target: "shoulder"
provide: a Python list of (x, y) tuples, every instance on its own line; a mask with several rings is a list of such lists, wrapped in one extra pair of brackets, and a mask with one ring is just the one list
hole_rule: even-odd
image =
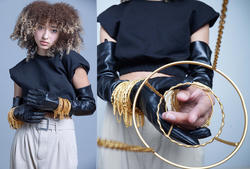
[(97, 17), (98, 21), (104, 17), (108, 16), (112, 17), (116, 17), (118, 18), (123, 12), (123, 11), (129, 3), (130, 2), (125, 2), (115, 5), (113, 5), (108, 8), (105, 10)]
[(62, 61), (65, 66), (69, 69), (75, 69), (77, 67), (81, 66), (86, 70), (84, 71), (88, 72), (90, 68), (90, 66), (88, 62), (82, 55), (77, 52), (73, 50), (71, 50), (67, 55), (66, 51), (62, 57)]
[(188, 2), (192, 5), (193, 9), (198, 10), (213, 10), (213, 8), (204, 2), (197, 0), (187, 0), (191, 2)]
[(10, 74), (12, 74), (12, 73), (20, 70), (21, 69), (27, 64), (26, 59), (25, 57), (24, 59), (19, 62), (13, 67), (9, 69)]

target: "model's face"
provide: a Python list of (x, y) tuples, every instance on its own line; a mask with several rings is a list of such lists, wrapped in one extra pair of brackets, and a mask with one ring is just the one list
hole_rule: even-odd
[(59, 36), (59, 32), (56, 26), (57, 25), (51, 25), (47, 23), (46, 25), (39, 25), (34, 33), (34, 38), (38, 48), (37, 53), (40, 55), (46, 55), (47, 50), (57, 42)]

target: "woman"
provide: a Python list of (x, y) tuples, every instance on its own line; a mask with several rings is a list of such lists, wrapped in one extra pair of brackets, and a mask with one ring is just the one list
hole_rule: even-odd
[[(209, 27), (213, 26), (219, 15), (209, 6), (199, 1), (191, 0), (187, 1), (175, 0), (166, 2), (159, 0), (131, 0), (112, 6), (98, 16), (98, 21), (101, 25), (101, 35), (100, 39), (101, 43), (98, 47), (98, 95), (104, 100), (111, 102), (119, 109), (119, 99), (128, 97), (133, 100), (133, 97), (140, 83), (140, 79), (146, 78), (151, 72), (162, 65), (176, 61), (185, 60), (200, 61), (210, 65), (211, 50), (208, 47)], [(204, 91), (194, 86), (187, 86), (177, 93), (177, 100), (180, 104), (178, 111), (168, 111), (160, 110), (160, 119), (164, 129), (168, 131), (171, 123), (176, 124), (170, 136), (174, 139), (189, 144), (194, 145), (199, 144), (199, 138), (209, 137), (210, 133), (209, 129), (201, 127), (209, 122), (212, 104)], [(183, 149), (174, 144), (169, 142), (161, 133), (157, 123), (155, 114), (160, 97), (151, 91), (147, 87), (143, 87), (142, 91), (138, 99), (138, 107), (146, 116), (144, 125), (140, 131), (145, 140), (161, 155), (172, 161), (186, 165), (192, 166), (196, 165), (201, 166), (203, 157), (201, 149)], [(181, 65), (172, 67), (164, 70), (156, 74), (149, 82), (152, 87), (159, 90), (161, 94), (172, 86), (182, 82), (193, 81), (201, 83), (209, 87), (212, 87), (213, 72), (198, 66)], [(126, 168), (172, 168), (150, 153), (140, 153), (116, 151), (107, 149), (100, 149), (98, 163), (98, 168)], [(134, 145), (142, 145), (135, 132), (134, 128), (129, 127), (129, 120), (124, 120), (125, 125), (116, 122), (110, 105), (100, 100), (102, 109), (97, 111), (102, 113), (102, 119), (100, 119), (99, 136), (103, 138), (120, 141)], [(121, 115), (127, 118), (127, 114), (118, 110)]]
[(74, 125), (71, 115), (91, 115), (95, 110), (95, 102), (87, 74), (89, 70), (89, 64), (78, 52), (83, 41), (81, 35), (82, 29), (77, 11), (71, 5), (64, 3), (60, 3), (50, 4), (44, 1), (35, 1), (26, 6), (22, 11), (16, 23), (14, 31), (10, 37), (14, 40), (18, 40), (18, 45), (23, 48), (27, 48), (27, 57), (10, 69), (10, 75), (14, 82), (14, 91), (13, 106), (8, 115), (8, 119), (11, 126), (17, 130), (12, 145), (11, 152), (10, 169), (20, 168), (25, 169), (42, 169), (55, 168), (76, 169), (78, 161)]

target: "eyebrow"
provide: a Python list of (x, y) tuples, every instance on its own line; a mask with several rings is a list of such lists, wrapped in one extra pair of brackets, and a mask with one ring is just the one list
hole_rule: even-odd
[(57, 26), (53, 25), (49, 26), (52, 28), (57, 28)]

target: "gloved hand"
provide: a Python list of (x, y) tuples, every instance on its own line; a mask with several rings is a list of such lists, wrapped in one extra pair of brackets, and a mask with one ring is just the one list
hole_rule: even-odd
[[(157, 107), (159, 103), (160, 97), (155, 93), (148, 87), (144, 85), (138, 97), (137, 103), (137, 107), (141, 110), (148, 119), (161, 134), (162, 132), (158, 126), (156, 111), (157, 113)], [(207, 128), (199, 128), (195, 130), (185, 130), (180, 128), (176, 126), (174, 126), (172, 131), (170, 135), (170, 137), (174, 139), (190, 145), (195, 145), (199, 144), (199, 143), (198, 139), (207, 137), (211, 135), (210, 130)], [(184, 79), (176, 77), (155, 77), (157, 78), (149, 79), (148, 83), (163, 95), (166, 90), (173, 86), (183, 82)], [(171, 124), (161, 118), (161, 114), (165, 111), (165, 107), (164, 102), (162, 102), (159, 113), (161, 125), (166, 133), (168, 132), (171, 126)], [(132, 89), (130, 97), (131, 101), (133, 101), (136, 93), (142, 81), (140, 81)]]
[(24, 122), (31, 123), (37, 123), (41, 122), (42, 119), (44, 119), (45, 113), (46, 112), (42, 112), (35, 109), (30, 106), (29, 106), (25, 104), (20, 104), (22, 105), (17, 106), (14, 111), (13, 114), (15, 118), (16, 119)]
[[(201, 62), (206, 64), (211, 65), (211, 60), (210, 62), (211, 57), (211, 53), (212, 53), (207, 43), (200, 41), (195, 41), (190, 44), (190, 55), (189, 60), (194, 61)], [(196, 65), (190, 65), (190, 70), (189, 68), (188, 76), (191, 76), (191, 79), (194, 81), (199, 82), (211, 88), (212, 88), (212, 82), (214, 74), (213, 70), (208, 69), (204, 67)]]
[(58, 97), (55, 96), (44, 90), (40, 89), (30, 89), (32, 90), (28, 90), (28, 93), (26, 99), (27, 105), (31, 106), (37, 109), (47, 111), (54, 111), (58, 106), (59, 102)]
[(102, 98), (104, 100), (111, 102), (111, 99), (112, 93), (115, 88), (119, 83), (123, 82), (123, 80), (119, 80), (119, 78), (117, 72), (117, 62), (114, 55), (116, 44), (117, 43), (111, 42), (106, 40), (106, 41), (102, 43), (97, 46), (97, 54), (98, 58), (97, 65), (97, 92), (98, 96)]
[[(72, 115), (88, 115), (92, 114), (95, 110), (96, 109), (95, 102), (90, 85), (76, 90), (76, 94), (77, 98), (74, 100), (69, 100), (71, 104), (71, 109), (69, 113), (70, 117)], [(59, 101), (58, 97), (55, 96), (46, 91), (39, 89), (33, 89), (28, 91), (27, 98), (26, 97), (27, 104), (37, 109), (40, 109), (46, 111), (53, 111), (58, 108)]]

